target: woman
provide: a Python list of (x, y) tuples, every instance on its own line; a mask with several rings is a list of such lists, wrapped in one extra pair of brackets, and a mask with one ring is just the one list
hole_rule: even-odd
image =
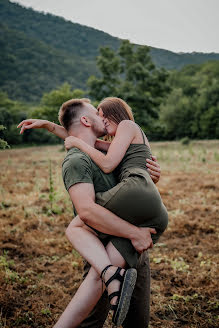
[[(116, 98), (107, 98), (99, 106), (99, 113), (104, 119), (108, 133), (116, 136), (110, 147), (108, 143), (98, 141), (98, 145), (106, 150), (109, 147), (109, 150), (106, 156), (85, 144), (76, 138), (71, 137), (65, 141), (68, 149), (71, 145), (76, 146), (89, 154), (92, 159), (106, 172), (113, 170), (119, 163), (122, 159), (118, 174), (120, 175), (120, 183), (108, 192), (97, 195), (97, 202), (110, 210), (112, 208), (117, 209), (116, 214), (136, 225), (148, 227), (149, 226), (156, 227), (159, 236), (165, 228), (167, 223), (167, 217), (165, 208), (162, 204), (159, 194), (145, 168), (145, 158), (150, 156), (150, 150), (148, 142), (140, 128), (133, 122), (133, 117), (130, 109), (127, 104), (120, 99)], [(113, 244), (123, 257), (130, 267), (135, 267), (137, 259), (137, 253), (129, 240), (114, 239)], [(80, 218), (75, 218), (75, 227), (78, 233), (80, 226), (80, 233), (94, 233), (89, 229), (80, 221)], [(132, 275), (134, 285), (135, 272), (128, 270), (119, 270), (118, 274), (113, 277), (121, 280), (119, 276), (125, 276)], [(114, 322), (120, 325), (124, 317), (124, 312), (121, 317), (117, 307), (114, 316)], [(107, 271), (111, 270), (110, 265), (107, 265), (102, 274), (108, 275)], [(84, 256), (84, 250), (81, 250), (79, 246), (75, 244), (75, 248)], [(128, 302), (124, 302), (118, 305), (124, 305), (127, 309)], [(90, 262), (95, 259), (89, 259), (85, 254), (85, 258)], [(112, 275), (112, 271), (108, 277), (105, 281)], [(148, 218), (145, 220), (146, 213)], [(118, 292), (113, 294), (117, 296)], [(120, 205), (124, 203), (124, 207)], [(114, 296), (114, 302), (116, 301)]]

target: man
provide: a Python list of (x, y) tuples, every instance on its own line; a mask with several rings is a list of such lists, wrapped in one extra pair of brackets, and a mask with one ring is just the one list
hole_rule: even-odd
[[(107, 234), (130, 239), (138, 251), (142, 252), (150, 246), (152, 242), (150, 236), (151, 229), (144, 233), (138, 228), (119, 218), (112, 213), (106, 210), (104, 217), (100, 217), (98, 210), (99, 205), (95, 203), (95, 192), (100, 192), (105, 191), (113, 187), (117, 183), (113, 174), (104, 174), (88, 156), (77, 149), (73, 147), (68, 153), (63, 163), (63, 179), (72, 201), (79, 215), (86, 223), (99, 231)], [(71, 100), (63, 104), (60, 111), (59, 116), (60, 121), (64, 128), (48, 121), (36, 120), (28, 120), (21, 122), (19, 126), (22, 126), (21, 133), (28, 128), (36, 128), (43, 127), (62, 138), (72, 135), (77, 136), (89, 144), (94, 147), (97, 138), (106, 134), (105, 128), (101, 118), (97, 115), (97, 111), (86, 99), (80, 100)], [(147, 327), (149, 319), (150, 276), (148, 257), (145, 251), (139, 259), (137, 270), (138, 276), (129, 311), (123, 326), (127, 328), (135, 326), (139, 328)], [(102, 327), (109, 310), (109, 306), (106, 293), (105, 293), (87, 319), (83, 321), (79, 327), (91, 327), (95, 328)], [(75, 305), (75, 297), (69, 304), (57, 323), (55, 327), (69, 328), (72, 327), (71, 322), (74, 314), (72, 310)], [(159, 165), (155, 163), (154, 169), (151, 174), (156, 182), (159, 178), (160, 172)], [(71, 242), (71, 222), (65, 233)], [(152, 169), (152, 162), (149, 160), (148, 167)], [(78, 303), (83, 304), (82, 299), (80, 301), (76, 299)], [(86, 301), (86, 293), (84, 296), (84, 304)], [(88, 269), (88, 265), (86, 265), (86, 272)], [(103, 240), (103, 243), (108, 241)]]

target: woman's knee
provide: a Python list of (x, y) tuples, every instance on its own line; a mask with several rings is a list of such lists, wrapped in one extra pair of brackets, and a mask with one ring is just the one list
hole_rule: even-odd
[(68, 238), (69, 234), (73, 235), (71, 234), (77, 231), (76, 228), (81, 227), (85, 226), (84, 225), (83, 221), (81, 220), (79, 216), (76, 216), (70, 223), (67, 228), (65, 232), (65, 233)]
[(126, 262), (120, 253), (112, 243), (113, 242), (109, 242), (106, 247), (106, 250), (111, 262), (113, 265), (125, 268), (126, 264)]
[(73, 233), (74, 234), (76, 229), (75, 228), (75, 227), (70, 224), (69, 225), (65, 231), (65, 234), (68, 239), (69, 239), (70, 235), (71, 237)]

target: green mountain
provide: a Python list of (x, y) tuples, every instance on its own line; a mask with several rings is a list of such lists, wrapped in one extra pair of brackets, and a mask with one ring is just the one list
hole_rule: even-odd
[(0, 70), (1, 74), (0, 85), (1, 90), (6, 91), (11, 98), (28, 101), (37, 102), (41, 97), (44, 92), (53, 89), (67, 81), (73, 88), (83, 88), (89, 76), (96, 73), (96, 67), (93, 63), (73, 54), (70, 56), (66, 53), (54, 48), (39, 40), (31, 38), (22, 32), (10, 29), (6, 25), (0, 24)]
[[(0, 85), (0, 89), (7, 92), (11, 98), (34, 102), (37, 102), (41, 97), (43, 93), (51, 90), (66, 82), (70, 83), (73, 88), (86, 88), (86, 82), (88, 77), (93, 74), (98, 74), (96, 66), (95, 59), (101, 46), (109, 46), (116, 50), (120, 44), (120, 39), (113, 37), (108, 34), (98, 30), (67, 21), (65, 19), (49, 14), (45, 14), (28, 9), (7, 0), (0, 0), (0, 70), (1, 74)], [(198, 64), (210, 60), (219, 60), (219, 54), (203, 54), (205, 53), (179, 54), (165, 50), (150, 47), (150, 50), (153, 61), (159, 67), (163, 67), (167, 69), (179, 69), (188, 64)]]

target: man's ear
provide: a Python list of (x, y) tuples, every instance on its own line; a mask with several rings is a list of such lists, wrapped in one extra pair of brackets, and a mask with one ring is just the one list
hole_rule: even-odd
[(89, 118), (85, 116), (82, 116), (80, 119), (81, 123), (87, 127), (90, 127), (91, 126), (91, 122)]

